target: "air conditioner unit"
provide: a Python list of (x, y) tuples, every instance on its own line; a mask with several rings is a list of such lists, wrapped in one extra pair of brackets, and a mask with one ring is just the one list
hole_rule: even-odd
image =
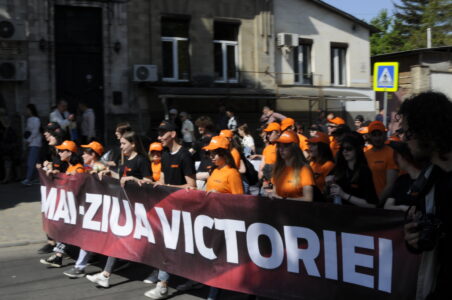
[(133, 81), (136, 82), (155, 82), (158, 80), (157, 71), (157, 66), (155, 65), (133, 65)]
[(27, 62), (22, 60), (18, 60), (16, 61), (0, 61), (0, 81), (23, 81), (27, 80)]
[(297, 47), (299, 44), (299, 39), (297, 34), (287, 33), (278, 33), (277, 36), (277, 46), (280, 47), (286, 46), (289, 47)]
[(20, 20), (14, 19), (11, 20), (3, 18), (0, 17), (0, 41), (10, 40), (13, 41), (22, 41), (26, 40), (26, 29), (25, 22)]

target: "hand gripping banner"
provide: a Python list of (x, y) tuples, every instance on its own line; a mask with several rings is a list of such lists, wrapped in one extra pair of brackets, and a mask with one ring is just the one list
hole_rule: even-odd
[(162, 186), (128, 184), (122, 189), (117, 180), (105, 178), (101, 181), (94, 175), (83, 174), (49, 177), (40, 171), (43, 225), (44, 231), (58, 241), (78, 246), (86, 250), (149, 265), (210, 286), (279, 299), (414, 299), (418, 266), (418, 257), (407, 252), (403, 237), (404, 213), (379, 209), (368, 209), (324, 203), (309, 203), (244, 195), (235, 195), (190, 191)]

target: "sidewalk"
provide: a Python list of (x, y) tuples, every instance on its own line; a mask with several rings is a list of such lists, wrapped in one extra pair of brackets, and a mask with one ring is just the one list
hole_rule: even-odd
[(25, 187), (18, 182), (7, 184), (0, 184), (0, 248), (20, 245), (24, 245), (32, 243), (40, 243), (45, 241), (46, 237), (42, 229), (42, 225), (40, 209), (40, 185), (36, 184), (29, 187)]

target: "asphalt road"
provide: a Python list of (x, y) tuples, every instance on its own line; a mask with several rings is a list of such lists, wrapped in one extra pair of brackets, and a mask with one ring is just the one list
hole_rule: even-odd
[[(97, 287), (85, 278), (71, 279), (62, 274), (65, 270), (70, 268), (75, 263), (71, 258), (64, 259), (62, 268), (49, 268), (39, 262), (40, 258), (44, 258), (48, 255), (39, 255), (35, 252), (40, 245), (32, 244), (22, 246), (0, 248), (0, 299), (4, 300), (47, 299), (45, 300), (88, 299), (150, 299), (143, 295), (145, 291), (155, 286), (141, 282), (152, 270), (149, 266), (134, 264), (113, 274), (110, 280), (110, 289)], [(208, 292), (208, 286), (198, 290), (194, 290), (184, 294), (178, 293), (175, 289), (171, 288), (172, 299), (182, 299), (186, 300), (199, 299), (206, 299)], [(217, 299), (225, 299), (244, 300), (249, 298), (245, 295), (227, 291), (223, 291)], [(102, 265), (102, 257), (96, 263), (87, 267), (87, 273), (92, 274), (100, 271)], [(184, 281), (176, 277), (171, 282), (172, 287)]]

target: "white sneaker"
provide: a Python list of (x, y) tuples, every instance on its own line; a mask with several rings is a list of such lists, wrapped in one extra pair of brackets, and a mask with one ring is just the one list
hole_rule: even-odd
[(145, 296), (150, 298), (153, 299), (166, 299), (168, 296), (168, 288), (165, 286), (160, 282), (158, 282), (155, 288), (148, 291), (144, 294)]
[(186, 291), (195, 289), (199, 289), (203, 287), (203, 284), (200, 283), (192, 280), (187, 280), (186, 282), (177, 286), (176, 289), (179, 291)]
[(158, 282), (158, 270), (154, 270), (147, 278), (143, 280), (144, 283), (153, 284)]
[(92, 275), (87, 275), (86, 278), (90, 281), (96, 284), (105, 288), (108, 288), (109, 286), (109, 277), (104, 276), (103, 273), (104, 272), (102, 272)]

